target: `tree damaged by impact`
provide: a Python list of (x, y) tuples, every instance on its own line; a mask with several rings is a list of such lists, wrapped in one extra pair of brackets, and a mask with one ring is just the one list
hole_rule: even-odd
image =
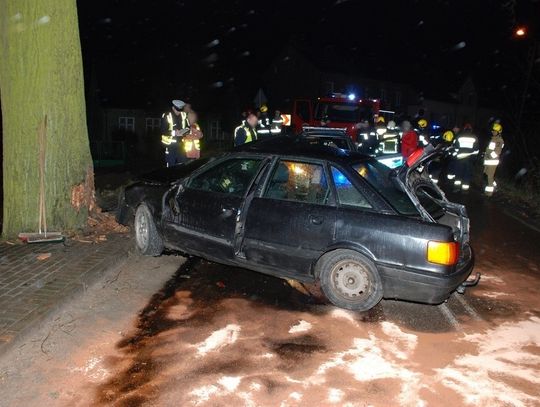
[(71, 204), (74, 209), (79, 213), (82, 208), (86, 208), (90, 213), (96, 211), (96, 202), (95, 195), (94, 176), (93, 167), (89, 166), (87, 169), (86, 176), (84, 181), (76, 185), (71, 188)]

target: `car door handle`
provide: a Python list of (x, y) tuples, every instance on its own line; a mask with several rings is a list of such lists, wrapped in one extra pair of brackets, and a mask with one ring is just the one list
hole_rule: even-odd
[(309, 219), (310, 223), (314, 224), (315, 225), (320, 225), (323, 223), (324, 219), (323, 217), (314, 215), (309, 215)]

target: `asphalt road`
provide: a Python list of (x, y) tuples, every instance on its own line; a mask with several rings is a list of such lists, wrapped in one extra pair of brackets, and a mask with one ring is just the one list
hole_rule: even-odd
[(477, 256), (477, 269), (483, 276), (479, 286), (468, 290), (465, 295), (454, 294), (445, 304), (433, 306), (385, 300), (368, 313), (349, 312), (331, 306), (320, 296), (316, 287), (291, 287), (287, 282), (245, 270), (226, 267), (195, 258), (184, 261), (181, 257), (133, 258), (105, 283), (91, 288), (84, 298), (66, 308), (50, 325), (64, 328), (43, 330), (5, 360), (0, 375), (4, 405), (117, 405), (286, 406), (323, 405), (356, 406), (425, 405), (540, 406), (540, 233), (524, 225), (507, 207), (506, 213), (476, 194), (465, 199), (472, 219), (472, 237)]

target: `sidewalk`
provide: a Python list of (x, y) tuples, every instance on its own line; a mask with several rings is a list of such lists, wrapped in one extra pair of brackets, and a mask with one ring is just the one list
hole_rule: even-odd
[(84, 291), (88, 285), (95, 281), (107, 271), (123, 262), (133, 244), (128, 234), (112, 234), (107, 236), (107, 240), (96, 243), (91, 243), (69, 240), (64, 243), (30, 244), (15, 243), (17, 244), (0, 243), (0, 355), (3, 353), (25, 334), (39, 325), (46, 317), (59, 308), (66, 302)]

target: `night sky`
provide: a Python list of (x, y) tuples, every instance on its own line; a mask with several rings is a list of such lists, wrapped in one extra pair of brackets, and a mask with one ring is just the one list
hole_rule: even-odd
[[(472, 75), (486, 104), (498, 105), (505, 90), (519, 86), (526, 64), (526, 51), (533, 37), (539, 38), (535, 26), (540, 18), (540, 0), (507, 1), (470, 0), (365, 1), (344, 0), (320, 1), (273, 1), (163, 0), (151, 2), (147, 0), (80, 0), (78, 4), (83, 55), (88, 87), (97, 91), (98, 101), (107, 106), (162, 108), (173, 97), (183, 98), (212, 109), (210, 100), (225, 104), (230, 94), (237, 94), (241, 100), (251, 100), (260, 84), (260, 78), (265, 69), (285, 46), (292, 45), (308, 57), (322, 62), (335, 71), (355, 72), (373, 78), (409, 83), (428, 96), (446, 98), (460, 86), (468, 75)], [(517, 24), (529, 25), (530, 38), (517, 40), (511, 36)]]

